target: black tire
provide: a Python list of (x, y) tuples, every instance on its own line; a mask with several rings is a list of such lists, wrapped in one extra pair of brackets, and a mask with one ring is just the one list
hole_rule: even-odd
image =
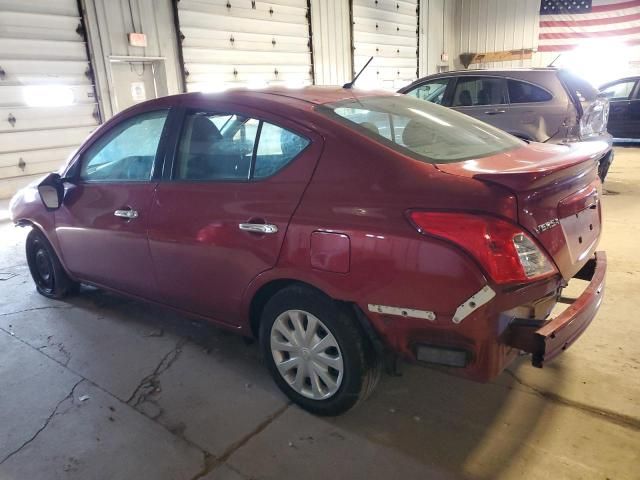
[(61, 264), (55, 252), (46, 238), (38, 229), (33, 229), (28, 235), (26, 241), (26, 253), (29, 269), (37, 290), (40, 294), (46, 297), (56, 299), (61, 299), (79, 290), (79, 284), (71, 279), (67, 274)]
[[(309, 412), (324, 416), (334, 416), (345, 412), (364, 400), (373, 392), (381, 374), (381, 360), (359, 327), (357, 321), (347, 309), (320, 292), (304, 285), (292, 285), (278, 292), (267, 302), (261, 316), (259, 337), (262, 353), (269, 370), (279, 388), (295, 403)], [(291, 310), (300, 310), (310, 313), (323, 323), (338, 343), (343, 363), (342, 380), (336, 392), (326, 399), (316, 400), (300, 394), (283, 378), (278, 369), (271, 348), (271, 331), (276, 320), (281, 314)]]

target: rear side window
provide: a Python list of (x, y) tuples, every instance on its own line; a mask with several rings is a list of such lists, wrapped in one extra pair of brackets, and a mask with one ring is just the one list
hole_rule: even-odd
[(460, 107), (482, 105), (495, 105), (506, 104), (505, 80), (501, 78), (489, 77), (464, 77), (457, 78), (452, 107)]
[(293, 132), (263, 121), (238, 115), (197, 113), (186, 116), (176, 158), (175, 178), (180, 180), (217, 181), (227, 180), (244, 181), (269, 177), (277, 172), (294, 159), (310, 143), (307, 139)]
[(125, 120), (104, 135), (91, 146), (83, 156), (81, 167), (80, 178), (88, 182), (141, 182), (150, 180), (157, 151), (168, 112), (164, 110), (145, 113)]
[(531, 103), (546, 102), (552, 100), (552, 95), (545, 90), (532, 84), (515, 80), (508, 80), (507, 83), (508, 86), (509, 100), (511, 104), (524, 103)]
[(602, 94), (611, 100), (628, 100), (634, 88), (635, 84), (635, 80), (626, 81), (617, 83), (606, 88), (602, 90)]

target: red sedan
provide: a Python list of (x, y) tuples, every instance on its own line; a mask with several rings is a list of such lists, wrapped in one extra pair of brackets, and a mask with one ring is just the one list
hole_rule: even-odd
[[(32, 227), (26, 246), (28, 263), (39, 293), (58, 299), (76, 290), (80, 282), (161, 304), (258, 339), (276, 384), (295, 402), (316, 414), (334, 415), (349, 409), (374, 389), (385, 353), (441, 367), (471, 379), (486, 381), (498, 375), (520, 351), (531, 352), (533, 365), (540, 367), (567, 348), (589, 326), (602, 300), (607, 258), (596, 250), (601, 230), (600, 184), (596, 166), (609, 147), (596, 142), (570, 146), (527, 143), (462, 114), (405, 95), (315, 87), (299, 90), (236, 91), (219, 94), (186, 94), (150, 101), (126, 110), (97, 129), (61, 171), (15, 195), (10, 208), (14, 223)], [(573, 277), (589, 281), (583, 293), (559, 317), (550, 315), (564, 288)]]

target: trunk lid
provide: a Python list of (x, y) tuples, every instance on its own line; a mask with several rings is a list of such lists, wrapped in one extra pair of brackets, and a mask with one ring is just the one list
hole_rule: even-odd
[(515, 194), (517, 199), (518, 221), (521, 226), (540, 242), (554, 261), (563, 277), (567, 280), (575, 275), (589, 259), (597, 247), (601, 228), (601, 209), (600, 205), (601, 185), (597, 175), (598, 160), (611, 148), (604, 142), (587, 142), (569, 145), (553, 145), (534, 143), (494, 156), (447, 164), (436, 164), (437, 169), (445, 173), (466, 177), (503, 186)]

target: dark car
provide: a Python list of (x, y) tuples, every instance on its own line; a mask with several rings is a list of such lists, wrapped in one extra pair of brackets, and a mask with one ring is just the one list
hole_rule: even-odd
[[(605, 141), (611, 144), (611, 136), (607, 133), (608, 101), (598, 94), (597, 90), (583, 79), (568, 71), (555, 68), (529, 68), (523, 69), (467, 70), (441, 73), (422, 78), (403, 88), (399, 92), (449, 107), (495, 126), (524, 140), (551, 143), (568, 143), (594, 140)], [(603, 182), (613, 157), (613, 150), (601, 160), (600, 175)]]
[[(95, 131), (62, 170), (19, 192), (10, 203), (14, 223), (31, 228), (26, 245), (27, 262), (39, 293), (61, 299), (84, 283), (167, 306), (259, 340), (268, 367), (280, 388), (295, 402), (317, 414), (339, 414), (372, 392), (380, 373), (381, 359), (390, 353), (407, 360), (437, 365), (468, 378), (486, 382), (496, 376), (522, 351), (532, 353), (533, 365), (540, 367), (567, 348), (587, 328), (602, 302), (606, 261), (604, 253), (596, 251), (601, 229), (600, 185), (595, 166), (609, 145), (595, 142), (573, 146), (526, 143), (491, 126), (445, 108), (402, 95), (316, 87), (299, 90), (234, 91), (218, 94), (186, 94), (145, 102), (119, 114)], [(552, 319), (550, 314), (567, 282), (576, 277), (590, 282), (571, 308)]]
[(600, 86), (600, 93), (609, 100), (610, 106), (610, 112), (608, 124), (608, 131), (613, 136), (616, 141), (625, 141), (640, 142), (640, 76), (621, 79)]

